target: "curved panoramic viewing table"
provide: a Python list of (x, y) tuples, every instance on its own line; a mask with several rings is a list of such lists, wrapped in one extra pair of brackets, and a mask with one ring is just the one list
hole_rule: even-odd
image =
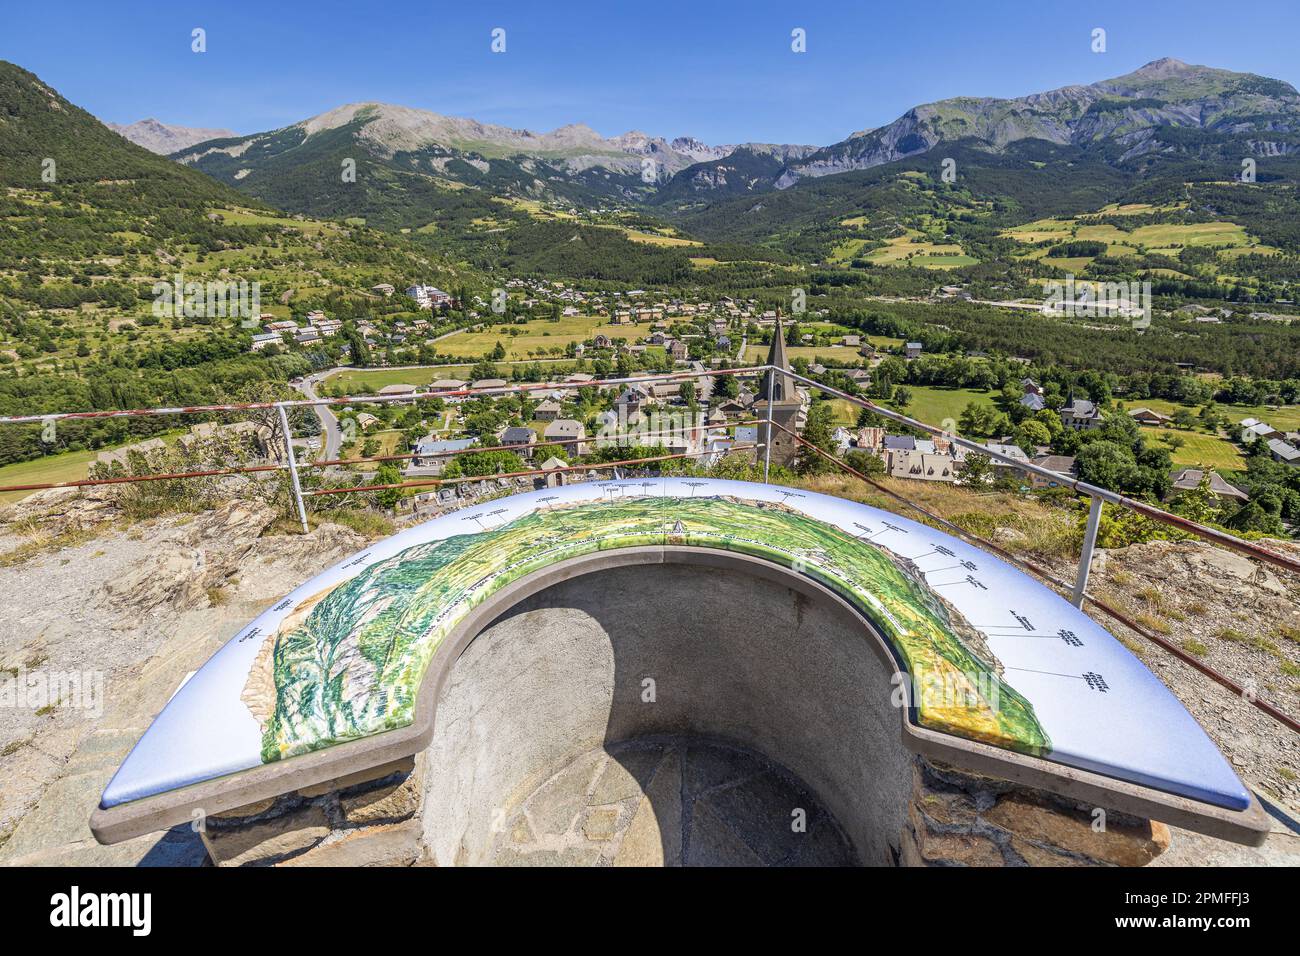
[[(1051, 590), (992, 556), (945, 534), (861, 503), (768, 484), (661, 477), (588, 483), (516, 495), (443, 515), (371, 546), (296, 588), (232, 639), (180, 688), (109, 781), (91, 826), (101, 839), (115, 840), (188, 819), (188, 810), (282, 792), (411, 755), (428, 744), (438, 688), (425, 683), (430, 664), (443, 641), (472, 623), (491, 597), (534, 574), (583, 557), (632, 549), (702, 549), (740, 554), (802, 574), (855, 608), (908, 676), (905, 733), (1057, 769), (1068, 780), (1069, 767), (1218, 809), (1220, 818), (1252, 808), (1252, 796), (1202, 729), (1167, 688), (1112, 635)], [(754, 641), (782, 641), (782, 633), (754, 634)]]

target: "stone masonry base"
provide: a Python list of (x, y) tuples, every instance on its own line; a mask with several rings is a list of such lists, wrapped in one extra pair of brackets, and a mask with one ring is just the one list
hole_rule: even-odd
[[(1144, 866), (1168, 848), (1171, 834), (1164, 824), (1082, 805), (1037, 790), (915, 758), (912, 763), (913, 780), (905, 824), (897, 839), (896, 863), (908, 866)], [(431, 860), (423, 845), (421, 818), (426, 809), (421, 806), (423, 756), (207, 818), (201, 835), (213, 862), (219, 866), (427, 866)]]
[(208, 817), (201, 835), (212, 861), (219, 866), (409, 866), (424, 861), (420, 807), (422, 757), (416, 757), (256, 804)]
[(900, 865), (909, 866), (1144, 866), (1170, 847), (1170, 831), (1164, 824), (1063, 799), (1047, 792), (956, 769), (917, 757), (913, 766), (913, 787), (901, 840)]

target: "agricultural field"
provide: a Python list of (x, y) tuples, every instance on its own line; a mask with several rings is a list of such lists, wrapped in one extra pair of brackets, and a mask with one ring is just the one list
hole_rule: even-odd
[[(1300, 431), (1300, 405), (1282, 406), (1251, 406), (1220, 404), (1215, 407), (1228, 420), (1227, 437), (1212, 436), (1200, 430), (1189, 431), (1178, 429), (1143, 427), (1143, 431), (1154, 437), (1165, 435), (1176, 435), (1184, 440), (1183, 446), (1171, 452), (1175, 464), (1179, 466), (1203, 465), (1223, 470), (1241, 470), (1244, 466), (1244, 455), (1235, 440), (1239, 430), (1238, 423), (1242, 420), (1251, 417), (1266, 421), (1281, 431)], [(1125, 402), (1129, 409), (1144, 407), (1170, 416), (1181, 409), (1197, 414), (1198, 408), (1160, 399), (1152, 398)]]
[[(1244, 469), (1244, 457), (1231, 440), (1201, 432), (1167, 428), (1141, 427), (1142, 432), (1154, 443), (1165, 436), (1177, 436), (1183, 443), (1180, 448), (1170, 450), (1175, 466), (1202, 466), (1228, 471)], [(908, 385), (913, 398), (905, 410), (906, 414), (932, 425), (943, 427), (946, 419), (956, 422), (967, 405), (972, 401), (992, 404), (993, 393), (969, 389), (955, 389)], [(1152, 399), (1126, 403), (1129, 408), (1145, 407), (1164, 414), (1171, 414), (1181, 406), (1171, 402)], [(1290, 407), (1281, 414), (1265, 413), (1283, 423), (1300, 418), (1300, 407)], [(1241, 418), (1254, 413), (1250, 410), (1240, 411), (1231, 406), (1218, 406), (1234, 424)], [(1275, 423), (1275, 427), (1286, 428), (1291, 426)]]
[(938, 427), (945, 427), (945, 421), (950, 420), (955, 423), (967, 405), (973, 401), (992, 405), (993, 393), (971, 389), (907, 385), (912, 397), (910, 403), (902, 411), (909, 416)]
[[(1243, 419), (1251, 417), (1266, 421), (1278, 429), (1284, 431), (1300, 431), (1300, 405), (1272, 406), (1257, 405), (1253, 406), (1226, 404), (1217, 404), (1216, 408), (1230, 423), (1229, 431), (1235, 434), (1237, 424)], [(1126, 400), (1125, 404), (1128, 409), (1145, 407), (1162, 414), (1171, 415), (1182, 408), (1196, 414), (1199, 408), (1162, 399), (1150, 398)]]
[(858, 256), (861, 250), (870, 240), (861, 238), (851, 238), (838, 243), (833, 249), (829, 257), (829, 262), (844, 265), (849, 263)]
[[(30, 484), (81, 480), (87, 478), (88, 468), (98, 455), (99, 450), (84, 450), (61, 453), (29, 461), (0, 466), (0, 485)], [(34, 493), (30, 491), (0, 492), (0, 504), (10, 504)]]
[(646, 232), (626, 227), (611, 227), (621, 231), (632, 241), (653, 245), (673, 247), (688, 246), (702, 247), (703, 243), (671, 234), (671, 230), (655, 233)]
[(586, 341), (598, 334), (608, 335), (612, 339), (621, 338), (631, 343), (650, 334), (653, 327), (648, 323), (613, 325), (604, 317), (583, 315), (563, 317), (556, 321), (536, 319), (521, 325), (499, 325), (476, 331), (468, 331), (447, 337), (436, 343), (439, 353), (450, 356), (477, 359), (490, 352), (499, 341), (506, 350), (506, 361), (563, 356), (568, 344)]
[[(124, 444), (131, 444), (143, 440), (135, 437), (131, 441), (95, 449), (88, 449), (64, 452), (27, 461), (0, 466), (0, 486), (49, 483), (83, 480), (88, 477), (88, 469), (101, 452), (111, 450)], [(36, 492), (30, 491), (0, 492), (0, 505), (10, 504)], [(185, 432), (184, 428), (163, 432), (157, 436), (168, 442)]]
[[(544, 204), (540, 201), (513, 197), (492, 196), (491, 200), (504, 206), (527, 214), (532, 218), (540, 221), (555, 220), (577, 221), (577, 216), (568, 210)], [(468, 188), (461, 184), (457, 184), (457, 188)]]
[(905, 235), (887, 240), (885, 246), (867, 252), (862, 258), (873, 264), (887, 266), (910, 266), (937, 269), (949, 269), (976, 264), (978, 260), (966, 254), (960, 245), (955, 243), (940, 243), (927, 240), (918, 241), (922, 233), (909, 229)]
[(270, 213), (238, 208), (224, 208), (216, 211), (224, 223), (232, 225), (262, 225), (279, 229), (292, 229), (305, 235), (318, 236), (325, 232), (337, 232), (337, 226), (327, 222), (287, 216), (280, 216)]
[(1183, 441), (1182, 447), (1171, 449), (1171, 457), (1175, 466), (1182, 467), (1192, 466), (1212, 468), (1223, 471), (1244, 470), (1244, 457), (1235, 445), (1227, 440), (1201, 432), (1192, 432), (1176, 429), (1149, 427), (1140, 427), (1141, 431), (1150, 443), (1156, 443), (1162, 438), (1175, 436)]
[[(1093, 214), (1071, 217), (1042, 219), (1005, 230), (1000, 235), (1028, 246), (1020, 255), (1021, 259), (1041, 262), (1069, 272), (1081, 272), (1092, 263), (1094, 256), (1047, 257), (1050, 248), (1061, 243), (1079, 241), (1106, 243), (1106, 256), (1118, 257), (1151, 254), (1177, 258), (1183, 248), (1196, 247), (1215, 250), (1228, 259), (1247, 254), (1274, 255), (1278, 249), (1261, 243), (1239, 224), (1228, 221), (1181, 223), (1154, 222), (1126, 230), (1114, 224), (1088, 221), (1090, 217), (1103, 216), (1141, 217), (1176, 211), (1178, 206), (1158, 207), (1145, 204), (1112, 205)], [(1182, 272), (1161, 269), (1152, 271), (1174, 278), (1190, 278)]]
[(855, 426), (861, 411), (860, 407), (844, 399), (829, 399), (828, 403), (832, 411), (832, 420), (835, 425), (851, 428)]
[[(442, 379), (465, 379), (473, 363), (431, 366), (382, 368), (358, 370), (342, 370), (329, 375), (323, 382), (324, 388), (331, 394), (353, 394), (375, 392), (389, 385), (406, 384), (421, 387)], [(556, 376), (561, 376), (572, 371), (574, 363), (569, 361), (551, 363), (546, 366)]]

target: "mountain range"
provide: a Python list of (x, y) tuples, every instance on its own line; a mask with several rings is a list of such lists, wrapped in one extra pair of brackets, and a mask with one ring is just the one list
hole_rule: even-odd
[(172, 157), (263, 198), (274, 198), (264, 181), (279, 176), (284, 166), (340, 149), (398, 172), (418, 175), (445, 186), (473, 186), (523, 198), (595, 202), (605, 198), (651, 202), (713, 197), (788, 188), (801, 180), (865, 169), (930, 152), (941, 144), (968, 140), (995, 154), (1024, 139), (1096, 149), (1113, 165), (1134, 164), (1151, 155), (1187, 152), (1188, 141), (1162, 139), (1160, 130), (1187, 130), (1207, 141), (1228, 138), (1261, 155), (1288, 155), (1300, 148), (1300, 94), (1287, 83), (1259, 76), (1188, 64), (1165, 57), (1119, 78), (1010, 99), (960, 97), (915, 107), (884, 127), (861, 130), (831, 145), (768, 144), (708, 145), (688, 136), (669, 140), (634, 131), (606, 139), (584, 124), (569, 125), (546, 133), (512, 129), (406, 107), (377, 103), (348, 104), (282, 129), (240, 137), (217, 137), (175, 150)]
[(109, 122), (104, 124), (132, 142), (160, 155), (168, 155), (203, 141), (236, 136), (231, 130), (194, 128), (168, 124), (153, 118), (148, 118), (126, 125)]
[[(829, 145), (752, 143), (711, 145), (687, 136), (668, 139), (634, 130), (609, 138), (580, 123), (540, 133), (379, 102), (350, 103), (274, 131), (204, 138), (171, 151), (162, 166), (194, 177), (195, 189), (206, 194), (219, 183), (236, 194), (286, 212), (402, 233), (419, 245), (485, 271), (526, 267), (576, 276), (684, 276), (692, 270), (684, 244), (709, 245), (699, 261), (819, 263), (838, 256), (841, 264), (919, 231), (976, 245), (980, 262), (1008, 254), (1000, 231), (1041, 217), (1083, 215), (1114, 203), (1152, 203), (1192, 222), (1231, 218), (1259, 240), (1288, 251), (1297, 246), (1295, 187), (1300, 177), (1300, 93), (1283, 81), (1165, 58), (1113, 79), (1007, 99), (960, 97), (917, 106), (886, 125), (859, 131)], [(116, 130), (154, 152), (212, 133), (147, 120)], [(96, 123), (84, 141), (118, 165), (139, 154), (101, 149), (114, 132)], [(40, 127), (51, 142), (39, 148), (70, 154), (57, 111)], [(1246, 158), (1258, 164), (1259, 194), (1221, 188), (1240, 177)], [(30, 82), (18, 99), (54, 92), (27, 73)], [(60, 175), (93, 157), (72, 150)], [(581, 255), (582, 267), (551, 250), (558, 243)], [(948, 159), (961, 173), (951, 181), (941, 175)]]
[[(319, 143), (343, 140), (361, 156), (437, 179), (477, 186), (487, 176), (512, 177), (522, 193), (540, 197), (558, 181), (633, 199), (692, 165), (724, 159), (741, 147), (730, 145), (711, 146), (689, 136), (668, 140), (634, 130), (607, 139), (584, 124), (572, 124), (544, 133), (509, 128), (397, 105), (365, 102), (345, 105), (284, 128), (248, 136), (211, 137), (217, 142), (197, 142), (173, 151), (176, 160), (253, 187), (261, 173), (276, 166), (278, 160), (312, 152)], [(792, 160), (815, 151), (815, 146), (744, 144), (746, 149)]]
[(1130, 163), (1148, 154), (1177, 148), (1159, 137), (1159, 129), (1184, 129), (1245, 140), (1256, 154), (1292, 153), (1298, 148), (1294, 135), (1300, 130), (1300, 94), (1287, 83), (1250, 74), (1188, 64), (1164, 57), (1124, 76), (1087, 85), (1075, 85), (1012, 99), (958, 97), (916, 107), (886, 126), (862, 131), (789, 164), (774, 185), (786, 187), (801, 178), (868, 168), (928, 152), (944, 142), (972, 139), (996, 152), (1025, 139), (1083, 147), (1102, 144), (1112, 147), (1108, 154), (1117, 164)]

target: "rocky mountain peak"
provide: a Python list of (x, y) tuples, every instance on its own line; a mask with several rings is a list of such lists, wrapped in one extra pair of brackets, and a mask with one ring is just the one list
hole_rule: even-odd
[(207, 140), (226, 138), (237, 136), (234, 132), (226, 129), (194, 128), (164, 123), (152, 116), (127, 125), (112, 123), (105, 124), (128, 140), (157, 154), (166, 155)]
[(1182, 60), (1170, 57), (1163, 57), (1148, 63), (1141, 67), (1132, 74), (1153, 77), (1165, 77), (1188, 73), (1196, 69)]

